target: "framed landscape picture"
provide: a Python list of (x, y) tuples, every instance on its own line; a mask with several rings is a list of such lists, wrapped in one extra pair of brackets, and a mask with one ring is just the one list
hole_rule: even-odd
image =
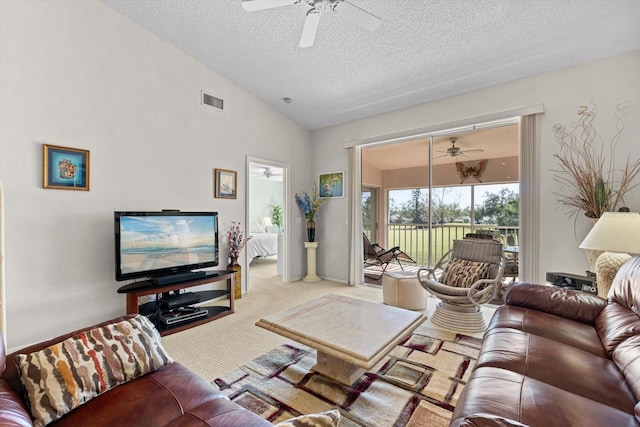
[(214, 174), (215, 198), (221, 198), (236, 199), (237, 195), (236, 188), (237, 190), (237, 173), (236, 171), (220, 169), (215, 169)]
[(43, 187), (47, 189), (83, 190), (88, 192), (90, 185), (90, 152), (86, 150), (43, 144)]
[(334, 173), (319, 174), (319, 186), (318, 190), (320, 198), (339, 198), (344, 197), (344, 172), (332, 172)]

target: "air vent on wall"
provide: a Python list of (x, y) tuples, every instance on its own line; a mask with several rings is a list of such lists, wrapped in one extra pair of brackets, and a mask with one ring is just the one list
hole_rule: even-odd
[(202, 94), (202, 103), (209, 106), (222, 110), (224, 109), (224, 103), (223, 99), (214, 96), (207, 93), (203, 91)]

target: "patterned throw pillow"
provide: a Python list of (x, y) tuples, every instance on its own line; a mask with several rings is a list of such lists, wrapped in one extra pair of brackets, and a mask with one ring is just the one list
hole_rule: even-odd
[(326, 412), (315, 414), (304, 415), (281, 422), (275, 425), (275, 427), (338, 427), (341, 417), (339, 410), (331, 410)]
[(490, 263), (465, 260), (457, 258), (453, 258), (447, 267), (441, 279), (442, 283), (446, 284), (450, 286), (467, 288), (472, 286), (477, 281), (481, 279), (486, 279), (489, 271)]
[(21, 381), (27, 393), (29, 407), (36, 427), (43, 426), (59, 418), (82, 404), (116, 386), (141, 376), (173, 361), (167, 354), (160, 342), (160, 335), (151, 322), (145, 316), (137, 316), (127, 320), (86, 331), (39, 351), (28, 354), (19, 354), (15, 356), (15, 362), (19, 370)]

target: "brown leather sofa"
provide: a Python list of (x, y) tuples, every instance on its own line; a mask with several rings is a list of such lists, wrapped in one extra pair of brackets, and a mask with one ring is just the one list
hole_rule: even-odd
[[(116, 387), (92, 399), (49, 425), (54, 426), (147, 426), (151, 427), (166, 426), (184, 427), (189, 426), (227, 426), (231, 427), (264, 426), (273, 426), (268, 421), (230, 401), (219, 393), (217, 388), (185, 367), (176, 362), (164, 366), (150, 373)], [(32, 421), (23, 398), (23, 390), (13, 358), (14, 354), (6, 355), (3, 341), (0, 337), (0, 426), (33, 426)], [(40, 350), (83, 331), (124, 319), (130, 316), (120, 318), (82, 329), (66, 335), (22, 349), (19, 353), (29, 353)]]
[(498, 307), (486, 332), (477, 364), (457, 403), (450, 425), (455, 426), (600, 426), (640, 426), (640, 257), (634, 257), (620, 268), (615, 278), (606, 300), (591, 294), (542, 285), (526, 284), (513, 285), (506, 295), (506, 304)]

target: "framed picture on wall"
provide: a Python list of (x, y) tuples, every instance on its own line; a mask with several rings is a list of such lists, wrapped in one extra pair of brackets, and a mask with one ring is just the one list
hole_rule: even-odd
[(214, 169), (214, 176), (215, 198), (221, 198), (236, 199), (237, 195), (237, 173), (236, 171), (220, 169)]
[(90, 152), (86, 150), (43, 144), (43, 188), (50, 189), (55, 189), (78, 190), (89, 191), (90, 185)]
[(344, 197), (344, 172), (335, 172), (331, 173), (319, 174), (319, 186), (318, 190), (320, 198), (339, 198)]

